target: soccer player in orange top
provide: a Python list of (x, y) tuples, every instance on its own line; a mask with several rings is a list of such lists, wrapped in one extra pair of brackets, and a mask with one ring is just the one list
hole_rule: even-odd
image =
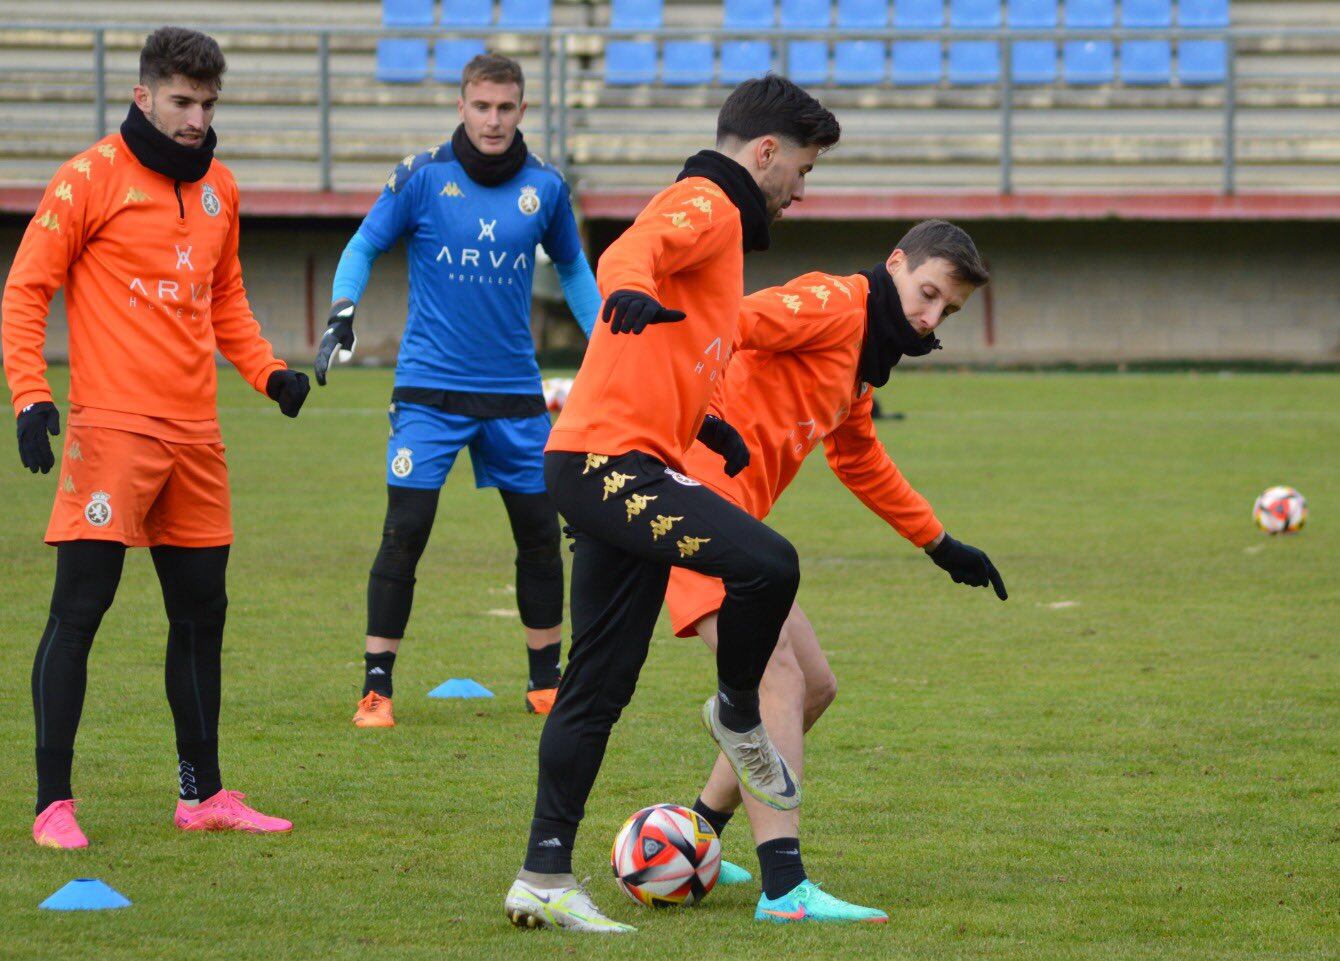
[[(984, 552), (950, 538), (925, 499), (904, 478), (879, 441), (872, 420), (873, 388), (883, 385), (902, 356), (921, 356), (940, 346), (934, 332), (989, 276), (969, 235), (946, 221), (925, 221), (903, 236), (885, 263), (849, 277), (813, 272), (745, 297), (733, 358), (717, 401), (750, 450), (750, 470), (732, 478), (721, 470), (718, 458), (698, 444), (685, 457), (686, 472), (758, 519), (766, 517), (811, 450), (822, 442), (831, 468), (858, 498), (959, 582), (977, 586), (991, 584), (1002, 601), (1007, 597), (1003, 581)], [(769, 731), (799, 780), (802, 771), (803, 735), (834, 698), (837, 685), (810, 623), (799, 606), (792, 607), (760, 687), (761, 709)], [(763, 892), (754, 917), (770, 921), (886, 921), (884, 912), (847, 903), (808, 882), (800, 855), (798, 811), (776, 811), (745, 797), (762, 873)], [(715, 649), (724, 594), (722, 581), (678, 567), (671, 574), (666, 599), (677, 636), (699, 635)], [(742, 798), (728, 762), (721, 758), (693, 808), (721, 833)], [(743, 869), (723, 863), (723, 883), (749, 880)]]
[(32, 674), (38, 787), (34, 839), (40, 845), (71, 849), (88, 843), (75, 818), (71, 776), (74, 742), (83, 704), (90, 647), (102, 617), (114, 599), (127, 547), (150, 547), (169, 620), (165, 684), (176, 730), (180, 794), (174, 819), (181, 830), (288, 831), (290, 822), (259, 813), (222, 786), (218, 758), (221, 647), (226, 608), (225, 571), (232, 534), (227, 473), (216, 410), (215, 348), (289, 417), (296, 417), (309, 389), (306, 377), (276, 359), (248, 304), (238, 257), (238, 189), (230, 171), (213, 158), (216, 137), (211, 125), (226, 63), (216, 41), (202, 33), (166, 26), (149, 35), (140, 55), (140, 81), (122, 128), (60, 166), (22, 239), (0, 305), (5, 371), (13, 397), (21, 460), (32, 471), (46, 473), (55, 465), (48, 434), (59, 434), (59, 416), (44, 374), (45, 325), (51, 298), (65, 288), (69, 331), (70, 415), (56, 498), (45, 541), (56, 546), (56, 574), (49, 619), (37, 650)]
[(716, 381), (725, 365), (739, 320), (744, 253), (768, 248), (770, 222), (804, 194), (804, 176), (841, 133), (833, 115), (794, 83), (772, 75), (740, 84), (719, 112), (716, 148), (690, 157), (675, 184), (659, 193), (598, 261), (597, 281), (606, 303), (581, 367), (548, 443), (545, 467), (547, 489), (575, 532), (571, 595), (572, 643), (558, 694), (540, 740), (537, 798), (524, 867), (504, 899), (512, 923), (606, 933), (631, 930), (601, 915), (571, 874), (574, 839), (613, 725), (632, 695), (674, 564), (722, 577), (728, 594), (719, 614), (718, 693), (705, 703), (702, 718), (747, 791), (778, 808), (796, 808), (801, 794), (764, 730), (758, 709), (758, 684), (796, 592), (800, 574), (794, 547), (766, 526), (683, 473), (683, 454), (696, 436), (724, 458), (730, 475), (745, 469), (749, 458), (739, 435), (721, 418), (705, 416)]

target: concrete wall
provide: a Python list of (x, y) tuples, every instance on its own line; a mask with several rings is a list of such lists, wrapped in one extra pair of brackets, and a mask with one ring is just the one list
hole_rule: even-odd
[[(986, 290), (976, 294), (966, 309), (940, 331), (946, 349), (932, 356), (937, 364), (979, 364), (1209, 360), (1340, 363), (1340, 285), (1335, 282), (1335, 264), (1340, 261), (1340, 223), (1256, 223), (986, 222), (966, 225), (994, 271), (990, 292), (992, 338), (988, 336)], [(308, 364), (314, 348), (311, 336), (323, 330), (334, 268), (355, 223), (252, 220), (243, 225), (242, 257), (251, 303), (280, 355)], [(772, 251), (746, 259), (749, 290), (813, 269), (850, 273), (882, 261), (908, 224), (785, 222), (776, 228)], [(405, 308), (405, 262), (398, 250), (379, 260), (358, 315), (360, 360), (392, 362)], [(0, 273), (7, 274), (25, 222), (0, 220)], [(51, 316), (48, 358), (65, 358), (64, 306), (58, 299)], [(559, 319), (548, 328), (549, 344), (579, 343), (580, 335), (570, 320)], [(589, 249), (602, 249), (622, 228), (622, 224), (589, 224)], [(312, 310), (307, 304), (310, 271)]]

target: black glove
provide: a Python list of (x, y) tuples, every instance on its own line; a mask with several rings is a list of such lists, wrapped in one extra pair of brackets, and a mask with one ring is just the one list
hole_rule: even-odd
[(28, 404), (17, 417), (17, 433), (19, 450), (22, 464), (32, 472), (49, 473), (55, 462), (48, 435), (60, 435), (60, 420), (58, 408), (50, 401)]
[(350, 299), (342, 298), (332, 304), (327, 329), (320, 342), (314, 365), (315, 375), (318, 385), (324, 386), (335, 349), (339, 347), (338, 362), (347, 363), (352, 358), (356, 345), (356, 337), (353, 331), (353, 323), (356, 305)]
[(976, 587), (992, 586), (1000, 600), (1004, 601), (1008, 597), (1003, 579), (985, 552), (973, 546), (957, 541), (946, 532), (938, 546), (928, 554), (936, 565), (949, 573), (954, 582)]
[(725, 462), (725, 474), (730, 477), (738, 475), (750, 462), (750, 452), (741, 435), (729, 423), (714, 415), (707, 415), (697, 435), (697, 439), (710, 449), (722, 456)]
[(271, 373), (267, 381), (266, 394), (277, 403), (284, 415), (293, 418), (297, 416), (310, 390), (309, 380), (304, 373), (281, 368)]
[(646, 294), (631, 290), (616, 290), (606, 298), (601, 319), (609, 324), (611, 332), (616, 334), (621, 333), (639, 334), (650, 324), (668, 323), (681, 321), (687, 316), (684, 312), (663, 307), (653, 298)]

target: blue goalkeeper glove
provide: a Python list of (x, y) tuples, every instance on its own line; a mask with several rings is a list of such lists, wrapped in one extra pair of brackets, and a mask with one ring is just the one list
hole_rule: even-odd
[(352, 359), (356, 346), (356, 337), (353, 331), (353, 323), (356, 306), (354, 302), (346, 298), (342, 298), (332, 304), (327, 329), (319, 345), (314, 366), (315, 377), (319, 386), (325, 385), (332, 358), (338, 347), (338, 354), (334, 357), (340, 363), (347, 363)]

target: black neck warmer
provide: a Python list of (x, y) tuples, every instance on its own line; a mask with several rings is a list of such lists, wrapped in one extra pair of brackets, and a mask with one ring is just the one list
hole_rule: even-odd
[(880, 264), (872, 270), (859, 272), (870, 282), (870, 290), (867, 300), (867, 318), (866, 333), (859, 361), (858, 374), (861, 381), (881, 388), (888, 380), (892, 370), (904, 356), (923, 356), (943, 346), (933, 333), (925, 337), (918, 335), (904, 314), (896, 286), (886, 265)]
[(215, 132), (212, 127), (208, 130), (201, 146), (191, 147), (178, 143), (157, 129), (138, 106), (132, 103), (127, 116), (120, 129), (121, 135), (130, 150), (143, 166), (175, 181), (195, 183), (205, 176), (212, 162), (217, 141)]
[(476, 183), (486, 187), (493, 187), (504, 183), (516, 176), (524, 166), (528, 153), (521, 131), (517, 129), (513, 140), (504, 153), (493, 155), (483, 154), (470, 140), (462, 123), (454, 130), (450, 143), (454, 157), (460, 162), (469, 178)]
[(692, 177), (701, 177), (709, 180), (721, 188), (740, 213), (744, 252), (767, 250), (770, 244), (769, 218), (763, 193), (754, 179), (742, 165), (718, 152), (710, 150), (703, 150), (688, 158), (676, 181)]

